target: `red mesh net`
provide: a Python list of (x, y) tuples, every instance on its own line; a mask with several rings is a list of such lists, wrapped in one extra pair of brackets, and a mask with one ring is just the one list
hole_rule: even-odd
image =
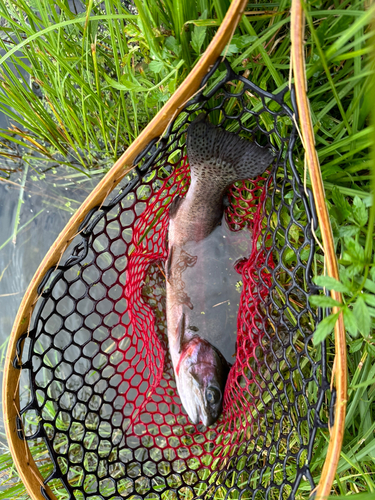
[[(165, 424), (180, 415), (180, 421), (185, 421), (191, 434), (191, 427), (178, 396), (166, 336), (165, 302), (157, 298), (162, 289), (165, 298), (165, 279), (164, 264), (167, 258), (166, 242), (169, 220), (169, 207), (177, 195), (183, 198), (190, 184), (189, 167), (186, 156), (181, 163), (165, 181), (145, 210), (135, 221), (128, 264), (126, 269), (127, 275), (124, 295), (127, 300), (129, 324), (125, 325), (126, 335), (129, 339), (129, 346), (124, 355), (132, 367), (133, 378), (128, 381), (128, 392), (137, 387), (137, 395), (129, 415), (129, 424), (134, 432), (152, 436), (162, 436), (160, 425), (153, 420), (147, 426), (139, 423), (150, 420), (151, 415), (163, 415)], [(265, 257), (263, 249), (253, 245), (250, 257), (237, 265), (237, 272), (241, 273), (243, 285), (242, 297), (238, 313), (237, 350), (236, 360), (230, 372), (225, 391), (223, 413), (219, 423), (228, 435), (227, 439), (231, 444), (228, 454), (233, 454), (234, 450), (242, 440), (249, 425), (248, 419), (251, 403), (251, 392), (249, 384), (253, 381), (249, 361), (256, 356), (255, 349), (262, 335), (263, 327), (258, 311), (259, 302), (264, 301), (271, 285), (271, 276), (262, 268), (261, 282), (256, 278), (255, 263), (264, 265)], [(231, 206), (225, 213), (229, 227), (234, 231), (249, 227), (256, 242), (261, 231), (262, 209), (267, 184), (263, 177), (255, 181), (245, 181), (230, 188)], [(212, 430), (200, 431), (201, 425), (195, 425), (194, 434), (199, 433), (206, 443), (212, 441)], [(197, 456), (196, 451), (186, 447), (187, 459)], [(136, 347), (139, 342), (144, 346), (142, 359)], [(125, 376), (129, 379), (129, 369), (126, 365)], [(126, 393), (124, 401), (133, 400)], [(216, 453), (216, 463), (222, 455)], [(178, 440), (178, 447), (184, 444)], [(137, 421), (139, 427), (133, 427)], [(272, 267), (272, 257), (269, 263)]]

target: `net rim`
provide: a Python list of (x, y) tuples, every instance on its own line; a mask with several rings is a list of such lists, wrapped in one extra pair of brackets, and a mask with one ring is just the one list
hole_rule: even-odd
[[(133, 144), (115, 164), (111, 170), (81, 206), (48, 252), (35, 274), (26, 292), (18, 312), (12, 331), (5, 362), (3, 389), (4, 399), (4, 420), (8, 442), (16, 466), (30, 496), (36, 500), (46, 498), (41, 491), (43, 480), (31, 454), (25, 448), (26, 444), (19, 438), (19, 409), (18, 386), (20, 371), (13, 361), (19, 351), (19, 340), (25, 333), (26, 325), (30, 324), (32, 313), (39, 297), (38, 291), (43, 283), (48, 270), (59, 263), (61, 256), (91, 216), (92, 210), (100, 204), (124, 177), (136, 164), (137, 156), (153, 145), (152, 140), (162, 135), (179, 110), (193, 97), (207, 74), (207, 68), (211, 69), (220, 54), (234, 32), (246, 3), (242, 0), (234, 0), (217, 34), (199, 63), (177, 91)], [(345, 338), (345, 331), (342, 321), (338, 323), (336, 335), (336, 381), (337, 391), (335, 423), (331, 435), (329, 452), (326, 459), (318, 489), (319, 495), (328, 494), (333, 481), (337, 465), (336, 459), (340, 454), (345, 414), (346, 372), (344, 368), (346, 364)], [(292, 22), (294, 41), (294, 49), (302, 51), (303, 27), (300, 1), (293, 1), (294, 15), (298, 18), (292, 16)], [(299, 115), (309, 118), (309, 109), (301, 105), (301, 86), (306, 74), (296, 73), (297, 93), (296, 98), (298, 109), (304, 112)], [(321, 207), (325, 208), (324, 189), (312, 186), (318, 215)], [(50, 499), (57, 498), (47, 485), (46, 492)], [(327, 247), (332, 246), (332, 234), (328, 234)], [(294, 62), (295, 66), (299, 59), (295, 55)]]
[[(339, 280), (338, 264), (334, 248), (333, 236), (328, 211), (325, 200), (325, 194), (318, 157), (315, 148), (315, 143), (309, 102), (307, 96), (307, 88), (304, 52), (304, 40), (305, 18), (301, 0), (293, 0), (291, 12), (291, 58), (295, 84), (296, 96), (296, 101), (301, 129), (301, 135), (311, 180), (317, 215), (322, 237), (327, 275)], [(335, 476), (340, 457), (344, 433), (347, 398), (347, 366), (345, 329), (342, 311), (335, 325), (334, 331), (335, 337), (335, 356), (333, 365), (331, 386), (335, 386), (335, 414), (334, 423), (330, 429), (330, 437), (328, 449), (321, 476), (316, 492), (316, 499), (328, 498)], [(341, 293), (331, 290), (331, 297), (341, 303), (342, 299)], [(335, 307), (331, 312), (339, 313), (339, 309)]]

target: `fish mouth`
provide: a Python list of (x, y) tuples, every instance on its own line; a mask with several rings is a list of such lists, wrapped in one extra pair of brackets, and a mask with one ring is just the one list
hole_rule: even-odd
[(201, 420), (204, 426), (208, 427), (214, 424), (216, 420), (217, 419), (208, 414), (200, 414)]
[(208, 412), (206, 411), (205, 407), (200, 404), (200, 402), (195, 401), (191, 401), (189, 408), (184, 405), (187, 412), (191, 421), (194, 425), (198, 425), (200, 422), (206, 427), (213, 425), (217, 419)]
[(197, 395), (196, 408), (199, 416), (199, 420), (202, 422), (205, 427), (208, 427), (214, 424), (218, 417), (218, 415), (215, 416), (210, 410), (208, 406), (205, 401), (203, 394), (199, 392)]
[(197, 413), (195, 418), (193, 418), (189, 417), (193, 425), (198, 425), (200, 420), (199, 417), (198, 413)]
[(197, 404), (196, 398), (194, 392), (189, 390), (189, 385), (186, 386), (182, 383), (178, 383), (177, 388), (182, 404), (191, 422), (195, 425), (199, 424), (200, 416), (200, 411), (199, 404)]
[(188, 393), (178, 388), (182, 404), (184, 408), (187, 413), (190, 420), (193, 425), (197, 425), (201, 422), (205, 427), (211, 426), (217, 419), (209, 413), (206, 409), (204, 404), (201, 400), (200, 393), (197, 394), (193, 389), (192, 393)]

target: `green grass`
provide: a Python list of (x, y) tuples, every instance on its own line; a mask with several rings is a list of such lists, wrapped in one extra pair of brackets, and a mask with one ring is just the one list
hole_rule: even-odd
[[(0, 16), (6, 20), (0, 44), (5, 53), (0, 59), (0, 107), (17, 127), (23, 127), (17, 135), (8, 130), (0, 131), (1, 140), (16, 144), (28, 144), (30, 154), (38, 153), (41, 166), (33, 163), (36, 177), (41, 176), (44, 167), (57, 163), (71, 165), (78, 169), (68, 177), (83, 180), (86, 170), (102, 175), (148, 123), (187, 75), (211, 40), (228, 7), (228, 1), (134, 0), (138, 13), (128, 11), (119, 0), (106, 0), (103, 12), (93, 0), (87, 2), (87, 12), (79, 16), (70, 11), (64, 2), (58, 2), (62, 12), (58, 14), (51, 0), (0, 0)], [(373, 33), (370, 23), (375, 17), (375, 7), (364, 1), (306, 1), (307, 26), (305, 47), (308, 88), (317, 147), (340, 267), (340, 284), (322, 281), (325, 286), (343, 290), (343, 307), (347, 331), (349, 388), (344, 444), (332, 494), (344, 496), (357, 494), (359, 500), (375, 494), (375, 362), (374, 318), (375, 314), (375, 265), (373, 244), (375, 176), (375, 137)], [(276, 93), (288, 84), (290, 63), (289, 0), (248, 4), (247, 11), (266, 11), (243, 18), (226, 53), (234, 71), (249, 70), (249, 78), (262, 88)], [(0, 495), (0, 499), (27, 497), (14, 469), (8, 452), (3, 452), (0, 461), (0, 472), (5, 490)], [(317, 439), (322, 450), (314, 456), (311, 468), (318, 479), (327, 447), (327, 433), (320, 432)], [(40, 88), (43, 98), (37, 97), (30, 89), (29, 83), (16, 70), (21, 67)], [(331, 338), (333, 323), (329, 319), (320, 327), (319, 334)], [(301, 149), (295, 163), (302, 179), (304, 175), (303, 155)], [(323, 261), (317, 257), (313, 267), (316, 275), (324, 274)], [(307, 498), (309, 492), (302, 490), (298, 498)], [(17, 222), (13, 234), (22, 229)], [(321, 305), (332, 305), (328, 298)]]

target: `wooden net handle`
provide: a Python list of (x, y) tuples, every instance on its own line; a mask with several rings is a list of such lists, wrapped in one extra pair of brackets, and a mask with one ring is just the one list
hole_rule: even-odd
[[(293, 0), (291, 16), (291, 51), (294, 81), (301, 133), (311, 180), (312, 187), (323, 243), (327, 275), (339, 280), (338, 266), (334, 247), (332, 230), (325, 200), (325, 195), (319, 162), (315, 148), (315, 142), (306, 85), (304, 51), (304, 15), (301, 0)], [(340, 456), (344, 432), (347, 397), (347, 370), (345, 330), (342, 312), (335, 326), (335, 357), (332, 378), (335, 382), (336, 392), (336, 399), (334, 424), (330, 431), (330, 439), (326, 458), (317, 490), (316, 500), (329, 496)], [(335, 291), (331, 291), (332, 298), (339, 302), (342, 302), (341, 294)], [(339, 312), (338, 308), (333, 308), (334, 313)]]
[[(30, 496), (35, 500), (45, 500), (40, 488), (43, 483), (43, 479), (33, 459), (26, 443), (18, 437), (16, 425), (19, 408), (18, 390), (20, 375), (20, 370), (13, 367), (13, 359), (15, 358), (17, 341), (29, 326), (33, 310), (38, 299), (37, 289), (47, 271), (58, 263), (62, 255), (76, 235), (79, 226), (91, 209), (101, 204), (106, 197), (133, 167), (133, 161), (153, 139), (160, 136), (177, 113), (198, 90), (202, 80), (210, 70), (232, 37), (247, 3), (247, 0), (233, 0), (222, 23), (213, 39), (197, 64), (185, 80), (169, 100), (122, 156), (118, 159), (111, 169), (72, 217), (46, 255), (36, 272), (27, 290), (19, 308), (11, 334), (5, 362), (3, 389), (4, 399), (3, 403), (5, 428), (10, 450), (20, 476)], [(46, 486), (46, 491), (52, 500), (57, 500), (50, 488)]]

